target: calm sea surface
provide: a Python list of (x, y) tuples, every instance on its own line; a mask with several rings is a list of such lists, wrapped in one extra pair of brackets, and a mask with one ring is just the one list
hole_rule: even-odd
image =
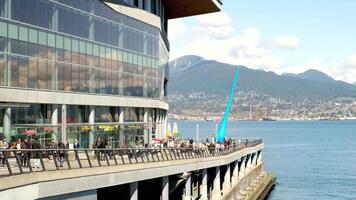
[[(265, 164), (266, 170), (274, 172), (277, 176), (278, 183), (274, 190), (271, 194), (269, 200), (276, 200), (294, 199), (307, 200), (318, 200), (339, 199), (356, 200), (356, 121), (278, 121), (274, 122), (254, 121), (232, 121), (228, 123), (228, 137), (256, 138), (260, 137), (264, 140), (265, 146), (263, 157)], [(215, 132), (215, 122), (177, 121), (179, 131), (185, 137), (195, 137), (196, 124), (199, 124), (200, 136), (204, 137)]]

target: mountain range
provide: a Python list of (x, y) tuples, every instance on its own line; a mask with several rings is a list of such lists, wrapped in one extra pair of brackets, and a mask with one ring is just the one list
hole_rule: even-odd
[[(238, 91), (246, 92), (253, 91), (260, 93), (271, 95), (276, 97), (285, 98), (333, 97), (356, 97), (356, 84), (350, 84), (346, 82), (336, 80), (322, 72), (313, 69), (297, 74), (287, 73), (280, 75), (273, 72), (251, 69), (245, 66), (240, 66), (240, 74), (237, 87)], [(189, 94), (198, 92), (202, 92), (209, 94), (226, 95), (229, 91), (234, 77), (234, 71), (237, 66), (219, 62), (214, 60), (207, 60), (201, 57), (192, 55), (187, 55), (174, 60), (170, 62), (170, 81), (168, 85), (168, 92), (171, 94)]]

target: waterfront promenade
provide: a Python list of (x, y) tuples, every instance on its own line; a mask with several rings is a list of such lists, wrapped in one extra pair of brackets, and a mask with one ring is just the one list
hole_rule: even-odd
[[(91, 199), (101, 199), (101, 191), (108, 187), (129, 185), (127, 192), (128, 199), (143, 199), (134, 194), (135, 183), (141, 185), (148, 180), (159, 180), (155, 185), (159, 188), (164, 185), (162, 181), (169, 181), (168, 191), (162, 190), (158, 196), (163, 196), (173, 200), (177, 196), (194, 197), (194, 199), (218, 199), (223, 198), (225, 194), (234, 194), (232, 199), (243, 194), (244, 189), (238, 189), (239, 193), (228, 191), (239, 180), (245, 180), (243, 188), (248, 188), (259, 176), (264, 174), (261, 154), (263, 146), (262, 140), (247, 140), (238, 144), (234, 144), (226, 147), (218, 146), (202, 146), (198, 148), (184, 148), (176, 149), (170, 148), (148, 149), (86, 149), (64, 150), (66, 154), (61, 167), (58, 161), (56, 150), (29, 150), (25, 152), (32, 152), (31, 167), (22, 167), (18, 152), (12, 151), (1, 169), (0, 188), (0, 195), (12, 200), (14, 196), (29, 195), (30, 199), (44, 198), (49, 199), (53, 196), (58, 196), (70, 194), (75, 194), (80, 196), (87, 195), (82, 191), (94, 191)], [(38, 168), (34, 167), (34, 158), (38, 158)], [(220, 180), (220, 173), (225, 175)], [(42, 152), (38, 156), (34, 154), (38, 152)]]

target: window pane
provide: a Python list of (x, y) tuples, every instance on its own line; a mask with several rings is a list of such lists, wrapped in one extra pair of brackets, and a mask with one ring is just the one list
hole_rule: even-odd
[(71, 87), (72, 78), (71, 65), (67, 64), (64, 64), (64, 90), (66, 91), (70, 91), (72, 90)]
[(9, 38), (16, 39), (18, 39), (18, 27), (17, 25), (9, 24)]
[(14, 87), (18, 87), (18, 60), (16, 56), (11, 56), (10, 59), (11, 75), (11, 86)]
[(24, 57), (21, 57), (19, 60), (18, 72), (19, 74), (18, 86), (21, 87), (27, 88), (28, 79), (27, 81), (28, 73), (28, 58)]
[(50, 33), (47, 33), (47, 45), (51, 47), (55, 47), (55, 35)]
[(23, 27), (19, 27), (19, 40), (26, 41), (28, 41), (28, 28)]
[(37, 37), (37, 30), (30, 29), (29, 32), (29, 41), (33, 43), (37, 43), (38, 42)]
[(37, 59), (29, 59), (29, 70), (28, 87), (31, 88), (37, 88)]
[(0, 36), (7, 37), (7, 23), (1, 22), (0, 23)]
[(77, 65), (72, 65), (72, 91), (78, 91), (79, 85), (78, 78), (79, 80), (79, 70)]
[(64, 73), (63, 64), (61, 63), (56, 63), (56, 70), (58, 75), (57, 76), (57, 89), (60, 90), (64, 90)]
[(46, 42), (46, 32), (40, 31), (38, 33), (38, 40), (39, 44), (43, 45), (47, 45)]
[(54, 68), (54, 63), (49, 61), (48, 60), (47, 67), (47, 89), (51, 90), (55, 90), (57, 89), (56, 86), (56, 74), (57, 74)]
[(46, 89), (46, 80), (47, 74), (46, 65), (46, 61), (42, 60), (39, 60), (38, 63), (38, 88), (41, 89)]
[(0, 54), (0, 85), (2, 86), (6, 85), (6, 64), (7, 66), (6, 58), (4, 54)]

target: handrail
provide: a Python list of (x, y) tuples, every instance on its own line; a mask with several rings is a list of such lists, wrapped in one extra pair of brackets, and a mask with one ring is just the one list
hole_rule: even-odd
[(262, 139), (247, 140), (247, 139), (231, 145), (216, 145), (212, 144), (208, 146), (206, 145), (200, 144), (194, 147), (184, 148), (106, 148), (84, 149), (5, 149), (0, 149), (0, 177), (4, 177), (29, 173), (37, 172), (63, 170), (109, 166), (125, 165), (130, 164), (167, 161), (191, 159), (220, 156), (232, 153), (248, 147), (252, 147), (262, 143)]

